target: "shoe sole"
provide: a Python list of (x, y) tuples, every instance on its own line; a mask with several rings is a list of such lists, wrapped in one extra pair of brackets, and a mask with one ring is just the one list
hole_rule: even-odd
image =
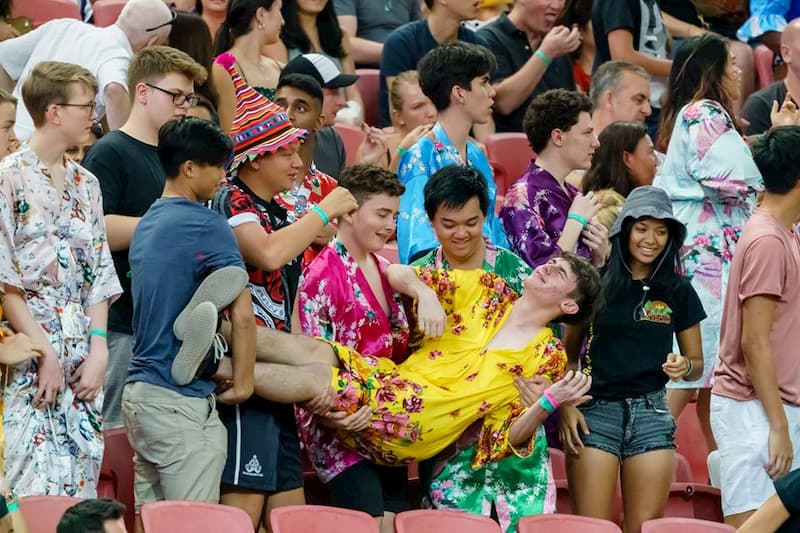
[(180, 386), (185, 386), (194, 380), (198, 370), (212, 346), (216, 330), (218, 315), (216, 306), (210, 302), (202, 302), (195, 307), (188, 320), (184, 339), (171, 368), (171, 375), (176, 384)]
[(173, 332), (180, 341), (184, 338), (189, 318), (194, 309), (203, 302), (211, 302), (216, 308), (217, 312), (222, 311), (233, 302), (247, 285), (249, 279), (246, 270), (236, 266), (228, 266), (215, 271), (206, 277), (195, 292), (190, 301), (177, 317), (173, 325)]

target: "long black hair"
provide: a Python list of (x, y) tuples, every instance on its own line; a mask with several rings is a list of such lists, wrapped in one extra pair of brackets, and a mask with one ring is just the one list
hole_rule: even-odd
[[(342, 44), (343, 34), (334, 9), (333, 0), (328, 0), (324, 8), (317, 16), (317, 26), (319, 34), (319, 41), (323, 52), (331, 57), (342, 58), (345, 54)], [(282, 14), (285, 22), (280, 34), (280, 38), (287, 49), (299, 49), (303, 53), (315, 52), (311, 48), (311, 41), (301, 26), (298, 10), (297, 0), (285, 0), (282, 6)]]
[[(672, 220), (667, 220), (668, 236), (666, 247), (653, 263), (654, 268), (649, 277), (644, 280), (651, 289), (661, 292), (668, 292), (676, 290), (680, 285), (684, 275), (684, 269), (679, 253), (686, 235), (686, 227)], [(628, 217), (622, 222), (621, 231), (611, 238), (612, 252), (603, 274), (603, 283), (606, 296), (610, 299), (629, 290), (634, 284), (630, 268), (631, 256), (629, 249), (630, 236), (634, 225), (639, 219)]]
[(274, 0), (229, 0), (227, 8), (227, 14), (215, 37), (215, 44), (214, 51), (215, 55), (219, 55), (229, 50), (233, 45), (235, 40), (240, 37), (247, 34), (251, 31), (254, 18), (258, 9), (263, 8), (266, 10), (270, 10), (274, 4)]

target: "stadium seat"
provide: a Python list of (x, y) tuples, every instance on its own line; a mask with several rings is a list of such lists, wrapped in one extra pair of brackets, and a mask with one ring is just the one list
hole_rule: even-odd
[(54, 533), (59, 522), (65, 511), (74, 505), (82, 501), (80, 498), (76, 498), (65, 496), (28, 496), (20, 499), (20, 508), (24, 518), (27, 523), (29, 533)]
[(366, 137), (363, 131), (359, 128), (343, 124), (336, 123), (334, 126), (341, 137), (345, 147), (346, 165), (349, 166), (356, 163), (357, 150)]
[(106, 27), (114, 24), (127, 1), (128, 0), (97, 0), (92, 7), (94, 24), (99, 27)]
[(380, 71), (377, 69), (357, 69), (356, 73), (359, 77), (356, 85), (361, 95), (364, 106), (364, 120), (368, 125), (377, 127), (379, 122), (379, 85)]
[(124, 428), (119, 428), (104, 431), (105, 450), (101, 470), (100, 488), (104, 488), (103, 495), (107, 494), (105, 487), (108, 479), (113, 485), (114, 492), (113, 497), (126, 506), (125, 524), (130, 532), (134, 530), (135, 507), (134, 494), (134, 473), (133, 460), (134, 452), (127, 438)]
[(691, 466), (687, 458), (681, 454), (676, 452), (674, 462), (674, 471), (673, 482), (693, 482), (694, 480)]
[(696, 409), (697, 403), (693, 400), (685, 408), (676, 422), (675, 442), (678, 452), (686, 458), (690, 464), (694, 480), (704, 483), (709, 479), (707, 464), (708, 449), (699, 422)]
[(144, 533), (194, 533), (202, 531), (215, 531), (230, 533), (252, 533), (253, 527), (251, 520), (245, 511), (236, 507), (211, 503), (187, 501), (159, 501), (143, 505), (141, 509), (141, 516)]
[(392, 241), (386, 243), (381, 251), (377, 253), (392, 263), (400, 263), (398, 249), (397, 241)]
[(518, 525), (518, 533), (539, 533), (543, 532), (552, 533), (621, 533), (621, 528), (612, 522), (600, 519), (580, 516), (559, 514), (547, 514), (545, 515), (529, 516), (521, 518)]
[(567, 480), (566, 468), (565, 464), (566, 460), (564, 452), (555, 448), (549, 448), (549, 452), (553, 477), (556, 480)]
[(377, 521), (371, 516), (363, 512), (332, 507), (311, 505), (296, 505), (277, 508), (271, 511), (269, 520), (272, 533), (379, 533)]
[(12, 15), (15, 17), (26, 17), (31, 20), (35, 28), (51, 20), (62, 18), (67, 18), (80, 20), (82, 19), (79, 6), (75, 1), (69, 0), (18, 0), (13, 2)]
[(671, 484), (669, 497), (664, 516), (670, 517), (693, 518), (715, 522), (723, 522), (720, 493), (719, 489), (706, 485), (691, 483), (676, 483)]
[(774, 82), (773, 62), (774, 58), (774, 53), (766, 46), (762, 44), (758, 44), (753, 50), (755, 66), (758, 78), (759, 89), (764, 89)]
[(509, 186), (515, 182), (525, 171), (536, 156), (529, 145), (526, 135), (522, 133), (496, 133), (489, 136), (485, 141), (485, 145), (488, 158), (492, 166), (498, 195), (503, 195)]
[(691, 519), (687, 518), (663, 518), (646, 521), (642, 524), (641, 533), (726, 533), (735, 531), (734, 527), (726, 524), (704, 520)]
[(395, 533), (440, 533), (444, 532), (463, 533), (500, 533), (501, 529), (497, 523), (491, 519), (483, 516), (459, 512), (440, 510), (414, 510), (400, 513), (395, 516)]

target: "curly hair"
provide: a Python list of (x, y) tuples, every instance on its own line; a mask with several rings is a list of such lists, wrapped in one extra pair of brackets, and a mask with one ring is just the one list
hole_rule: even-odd
[(395, 173), (375, 165), (359, 164), (345, 168), (338, 178), (338, 185), (348, 189), (360, 205), (371, 196), (383, 193), (395, 197), (399, 197), (405, 192), (405, 188)]
[(555, 89), (544, 92), (533, 99), (527, 108), (523, 123), (523, 127), (531, 147), (534, 152), (538, 153), (545, 149), (551, 136), (552, 131), (558, 129), (565, 132), (578, 123), (580, 112), (591, 113), (591, 103), (588, 97), (583, 93), (561, 89)]

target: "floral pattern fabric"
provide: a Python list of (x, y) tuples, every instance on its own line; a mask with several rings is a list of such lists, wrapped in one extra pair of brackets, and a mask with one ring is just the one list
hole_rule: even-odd
[[(287, 210), (289, 223), (296, 221), (303, 216), (338, 186), (336, 179), (317, 169), (313, 162), (305, 176), (301, 185), (295, 184), (292, 189), (281, 193), (275, 197), (275, 201)], [(303, 268), (307, 267), (314, 259), (324, 246), (312, 243), (303, 254)]]
[(401, 198), (400, 211), (397, 224), (397, 237), (399, 258), (402, 263), (406, 264), (419, 253), (435, 248), (439, 244), (434, 234), (424, 207), (424, 188), (430, 177), (437, 171), (446, 166), (453, 165), (468, 165), (478, 170), (486, 180), (488, 186), (489, 208), (483, 228), (483, 234), (495, 244), (508, 248), (508, 241), (502, 226), (494, 211), (497, 190), (492, 170), (486, 155), (474, 142), (468, 140), (466, 148), (467, 161), (464, 161), (440, 124), (436, 123), (431, 133), (421, 139), (402, 156), (399, 165), (398, 175), (406, 190)]
[(498, 275), (480, 270), (458, 271), (418, 269), (419, 279), (435, 290), (447, 316), (447, 323), (444, 334), (437, 338), (425, 337), (420, 348), (399, 365), (388, 359), (362, 355), (351, 349), (332, 343), (342, 366), (332, 377), (332, 387), (338, 392), (339, 409), (352, 412), (367, 404), (374, 410), (371, 426), (358, 434), (340, 434), (340, 440), (360, 454), (380, 464), (400, 464), (433, 457), (453, 442), (476, 421), (482, 420), (472, 465), (476, 467), (501, 459), (513, 453), (526, 457), (533, 450), (534, 438), (519, 451), (510, 444), (508, 436), (512, 423), (525, 411), (513, 382), (515, 376), (545, 375), (555, 380), (564, 372), (567, 358), (561, 344), (549, 328), (544, 328), (522, 349), (486, 348), (507, 318), (517, 295)]
[(698, 295), (708, 316), (700, 325), (704, 357), (704, 372), (702, 377), (693, 382), (670, 382), (667, 387), (684, 388), (709, 387), (718, 356), (719, 340), (723, 302), (731, 260), (743, 225), (754, 209), (757, 192), (763, 189), (763, 182), (748, 147), (735, 128), (731, 118), (719, 103), (709, 100), (701, 100), (686, 105), (680, 112), (673, 129), (665, 160), (653, 184), (666, 190), (672, 201), (675, 216), (687, 226), (687, 235), (681, 253), (686, 275)]
[[(72, 161), (66, 161), (65, 188), (60, 195), (53, 186), (48, 170), (28, 146), (0, 162), (0, 281), (7, 292), (17, 289), (23, 291), (30, 313), (50, 341), (65, 375), (69, 375), (89, 356), (89, 320), (85, 310), (95, 304), (115, 299), (122, 291), (115, 272), (105, 232), (99, 183), (93, 175)], [(68, 384), (58, 393), (54, 408), (36, 409), (30, 404), (38, 388), (38, 362), (29, 361), (9, 368), (4, 395), (3, 426), (5, 437), (5, 472), (10, 484), (18, 495), (63, 495), (85, 498), (95, 498), (103, 452), (102, 423), (102, 392), (92, 403), (77, 399), (72, 385)]]
[[(556, 496), (544, 426), (537, 428), (533, 453), (526, 457), (510, 456), (478, 468), (472, 468), (472, 460), (476, 452), (476, 446), (469, 446), (448, 459), (447, 451), (433, 459), (437, 465), (444, 463), (440, 472), (434, 466), (434, 475), (423, 501), (434, 508), (461, 511), (490, 516), (494, 506), (503, 532), (516, 531), (518, 520), (524, 516), (555, 512)], [(510, 251), (487, 242), (484, 260), (483, 269), (501, 276), (512, 289), (521, 294), (524, 281), (530, 274), (532, 270), (523, 260)], [(440, 247), (415, 261), (413, 265), (450, 269)]]
[[(507, 190), (500, 216), (510, 243), (511, 250), (522, 258), (533, 268), (545, 263), (552, 257), (562, 251), (557, 244), (567, 220), (567, 216), (573, 200), (579, 193), (578, 189), (566, 181), (563, 188), (553, 175), (532, 162), (527, 171)], [(579, 240), (573, 251), (587, 260), (591, 260), (591, 250)]]
[[(401, 298), (388, 284), (386, 273), (389, 261), (372, 253), (380, 273), (384, 293), (390, 309), (389, 316), (386, 315), (359, 266), (340, 241), (336, 239), (325, 247), (306, 270), (298, 292), (298, 317), (303, 334), (341, 343), (362, 353), (390, 359), (398, 363), (405, 359), (409, 335), (408, 322)], [(318, 476), (323, 483), (327, 483), (346, 469), (365, 459), (342, 445), (331, 430), (321, 427), (312, 413), (296, 407), (299, 435), (308, 452)]]

